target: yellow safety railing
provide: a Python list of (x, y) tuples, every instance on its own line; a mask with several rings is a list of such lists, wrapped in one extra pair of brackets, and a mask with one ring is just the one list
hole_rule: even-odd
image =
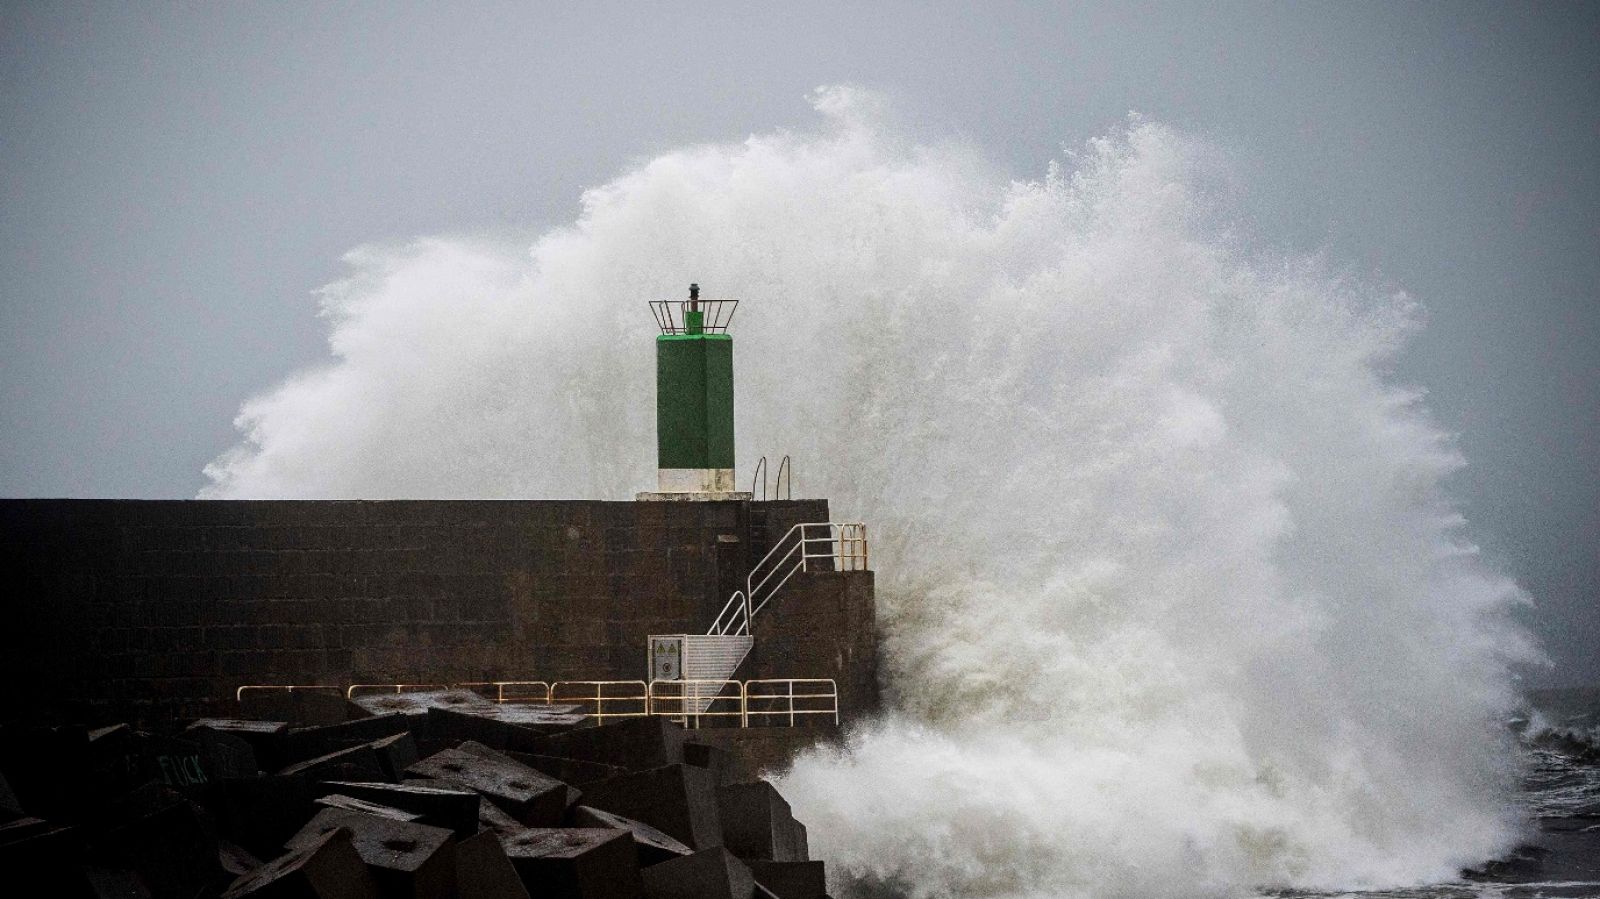
[(649, 690), (643, 680), (597, 680), (593, 681), (558, 681), (551, 684), (546, 701), (551, 704), (577, 704), (601, 724), (608, 718), (641, 717), (649, 714)]
[(353, 698), (357, 695), (370, 695), (375, 693), (388, 694), (398, 694), (408, 692), (418, 692), (450, 689), (452, 685), (439, 683), (399, 683), (395, 684), (354, 684), (345, 689), (345, 698)]
[(550, 704), (550, 683), (540, 680), (518, 681), (463, 682), (450, 685), (454, 688), (471, 690), (497, 703), (506, 704)]
[(730, 597), (706, 634), (714, 636), (749, 634), (752, 620), (797, 573), (812, 571), (869, 571), (867, 527), (862, 522), (817, 522), (795, 524), (773, 544), (766, 555), (752, 567), (747, 577), (745, 589), (737, 591)]
[(835, 680), (820, 678), (779, 678), (775, 679), (752, 679), (744, 682), (747, 721), (753, 718), (787, 718), (787, 726), (794, 727), (797, 723), (796, 719), (811, 716), (831, 716), (835, 725), (839, 723), (838, 689)]
[(448, 684), (355, 684), (345, 688), (333, 685), (244, 685), (236, 689), (236, 701), (248, 691), (300, 692), (325, 691), (348, 698), (376, 693), (387, 694), (458, 688), (476, 690), (495, 702), (575, 706), (599, 723), (618, 718), (653, 716), (669, 717), (689, 727), (702, 727), (702, 719), (713, 719), (711, 723), (735, 718), (737, 727), (798, 726), (806, 719), (819, 716), (830, 717), (836, 726), (841, 719), (836, 681), (824, 678), (769, 678), (746, 680), (593, 680), (548, 682), (539, 680), (475, 682)]
[(241, 701), (245, 691), (282, 692), (332, 691), (336, 694), (340, 693), (341, 688), (335, 685), (244, 685), (237, 688), (236, 693), (236, 701)]
[[(683, 680), (656, 680), (649, 683), (649, 710), (651, 715), (670, 717), (689, 727), (699, 727), (702, 718), (720, 719), (735, 718), (740, 728), (746, 726), (744, 684), (738, 680), (687, 679)], [(723, 695), (730, 688), (734, 689), (732, 695)]]

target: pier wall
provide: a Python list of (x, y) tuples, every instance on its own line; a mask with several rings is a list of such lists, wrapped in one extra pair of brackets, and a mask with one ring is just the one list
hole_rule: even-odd
[[(226, 712), (235, 687), (245, 684), (314, 684), (644, 678), (647, 634), (703, 632), (754, 561), (794, 522), (828, 520), (826, 500), (776, 502), (0, 500), (0, 560), (8, 593), (0, 626), (0, 674), (12, 690), (0, 717), (46, 715), (87, 721), (187, 717)], [(740, 677), (833, 677), (840, 681), (847, 717), (877, 704), (871, 572), (817, 574), (799, 578), (757, 621), (757, 647)]]

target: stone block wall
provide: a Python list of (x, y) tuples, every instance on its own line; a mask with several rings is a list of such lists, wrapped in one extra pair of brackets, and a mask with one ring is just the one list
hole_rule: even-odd
[(878, 702), (878, 640), (873, 599), (875, 575), (870, 571), (812, 572), (796, 574), (784, 588), (783, 593), (754, 618), (755, 647), (738, 676), (742, 679), (807, 677), (830, 678), (836, 682), (841, 710), (851, 717), (876, 710)]
[[(243, 684), (643, 678), (648, 633), (702, 633), (755, 559), (795, 521), (827, 521), (827, 501), (679, 503), (560, 501), (236, 501), (0, 500), (0, 567), (9, 586), (0, 625), (0, 674), (11, 687), (11, 714), (44, 714), (90, 720), (192, 716), (226, 711), (234, 688)], [(871, 628), (871, 575), (816, 575), (773, 609), (817, 601), (867, 610), (832, 614), (830, 621)], [(771, 657), (758, 646), (763, 672), (829, 658), (820, 643), (787, 644), (775, 631)], [(834, 641), (853, 685), (867, 678), (862, 646), (876, 643), (875, 632), (839, 633)], [(798, 669), (771, 676), (810, 676)]]

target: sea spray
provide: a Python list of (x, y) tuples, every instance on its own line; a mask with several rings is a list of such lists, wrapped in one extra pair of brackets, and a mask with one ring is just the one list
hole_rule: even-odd
[(883, 890), (917, 896), (1180, 896), (1233, 894), (1259, 886), (1344, 887), (1436, 881), (1514, 840), (1512, 753), (1494, 722), (1513, 705), (1506, 665), (1533, 652), (1506, 615), (1522, 594), (1478, 558), (1440, 484), (1462, 462), (1411, 391), (1390, 383), (1385, 369), (1418, 318), (1405, 295), (1348, 279), (1324, 263), (1261, 250), (1233, 226), (1227, 192), (1238, 172), (1207, 143), (1137, 119), (1055, 163), (1039, 181), (1008, 182), (963, 145), (917, 145), (881, 123), (870, 97), (839, 87), (817, 92), (822, 127), (666, 153), (585, 194), (577, 223), (539, 238), (528, 257), (472, 240), (436, 239), (351, 253), (352, 276), (322, 291), (334, 361), (246, 404), (238, 421), (245, 441), (208, 467), (207, 497), (625, 497), (652, 484), (650, 319), (643, 300), (677, 297), (691, 280), (745, 301), (737, 317), (741, 470), (759, 454), (795, 456), (800, 493), (832, 498), (837, 515), (871, 522), (892, 714), (799, 761), (781, 783), (841, 890)]

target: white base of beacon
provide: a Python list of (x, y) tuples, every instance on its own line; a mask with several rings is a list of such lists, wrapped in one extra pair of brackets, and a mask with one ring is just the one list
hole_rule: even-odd
[(752, 492), (735, 490), (733, 468), (720, 469), (658, 469), (658, 492), (641, 492), (636, 495), (637, 501), (747, 501), (753, 498)]

